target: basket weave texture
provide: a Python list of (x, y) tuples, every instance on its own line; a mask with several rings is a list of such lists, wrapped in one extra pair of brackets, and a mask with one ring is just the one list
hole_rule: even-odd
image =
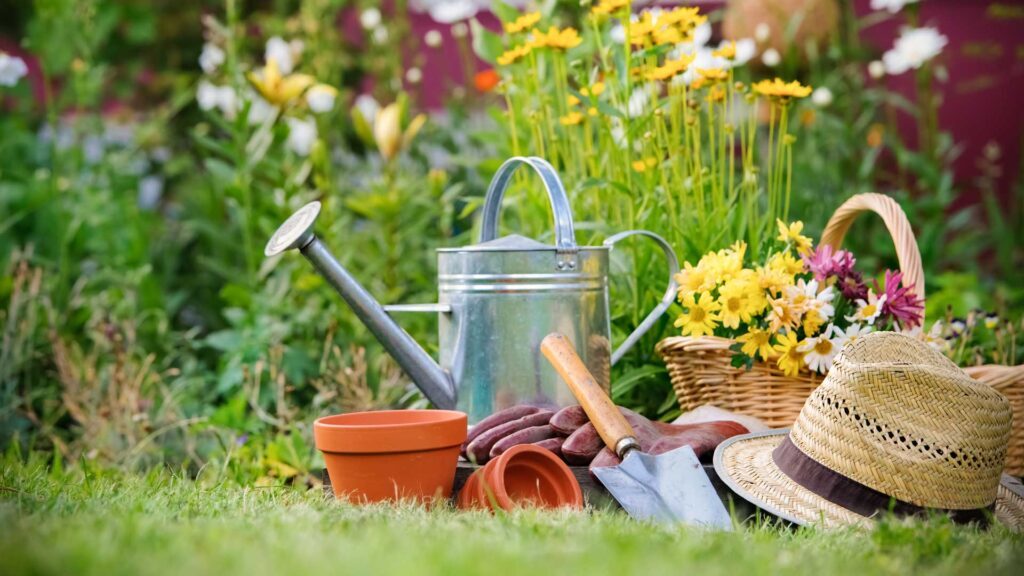
[[(805, 370), (793, 377), (787, 376), (773, 364), (757, 360), (749, 370), (731, 366), (733, 340), (715, 336), (680, 336), (663, 339), (656, 348), (665, 362), (681, 408), (685, 411), (707, 404), (759, 418), (774, 429), (791, 426), (810, 395), (822, 381), (823, 376)], [(893, 239), (900, 268), (906, 285), (913, 285), (913, 291), (923, 299), (925, 295), (925, 285), (920, 253), (911, 227), (905, 214), (896, 202), (886, 195), (867, 193), (853, 196), (835, 211), (822, 234), (821, 245), (829, 245), (838, 250), (853, 221), (861, 212), (870, 211), (881, 217)], [(987, 365), (967, 368), (967, 372), (974, 378), (989, 385), (1008, 398), (1013, 412), (1013, 425), (1006, 462), (1006, 472), (1016, 476), (1024, 475), (1024, 366)]]

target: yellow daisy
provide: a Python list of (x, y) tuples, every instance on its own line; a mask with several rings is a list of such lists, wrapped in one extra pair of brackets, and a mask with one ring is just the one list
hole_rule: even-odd
[(591, 10), (591, 14), (599, 16), (607, 16), (618, 12), (623, 9), (628, 9), (630, 6), (630, 0), (599, 0)]
[(583, 42), (577, 30), (569, 27), (562, 30), (552, 25), (546, 33), (537, 28), (532, 31), (533, 37), (532, 43), (534, 47), (547, 47), (559, 50), (567, 50), (575, 47)]
[(647, 157), (649, 158), (633, 161), (631, 164), (632, 168), (637, 172), (641, 173), (645, 172), (649, 168), (653, 168), (657, 163), (657, 159), (652, 157)]
[(801, 351), (802, 345), (794, 332), (790, 331), (779, 335), (776, 343), (774, 349), (779, 355), (777, 362), (777, 366), (783, 371), (785, 375), (792, 377), (797, 375), (804, 364), (804, 360), (806, 352)]
[(497, 63), (502, 66), (506, 66), (512, 64), (529, 55), (533, 48), (532, 44), (529, 43), (511, 48), (498, 56)]
[(563, 126), (567, 126), (576, 125), (582, 122), (584, 118), (583, 114), (579, 112), (572, 112), (560, 118), (559, 121)]
[(767, 360), (775, 355), (774, 349), (771, 343), (771, 332), (763, 329), (751, 326), (746, 333), (736, 338), (736, 341), (742, 344), (742, 352), (752, 358), (756, 355), (761, 357), (762, 360)]
[(679, 7), (669, 11), (663, 12), (659, 18), (659, 24), (664, 24), (673, 26), (677, 26), (683, 29), (691, 29), (702, 24), (707, 20), (706, 16), (699, 14), (699, 7)]
[(796, 221), (791, 223), (787, 226), (781, 219), (777, 219), (777, 224), (779, 232), (778, 240), (783, 242), (792, 243), (800, 254), (809, 254), (813, 247), (813, 243), (810, 238), (801, 234), (804, 226), (803, 221)]
[(818, 309), (814, 308), (809, 308), (804, 314), (802, 320), (802, 325), (805, 335), (810, 336), (815, 335), (826, 320), (826, 319)]
[(684, 295), (699, 291), (707, 291), (713, 289), (716, 284), (715, 279), (709, 273), (708, 269), (699, 265), (696, 267), (692, 266), (689, 262), (685, 262), (683, 267), (674, 277), (679, 287), (681, 300)]
[(784, 328), (789, 329), (794, 329), (801, 324), (801, 316), (803, 311), (796, 307), (787, 298), (776, 298), (768, 297), (768, 306), (769, 310), (767, 319), (773, 332), (778, 332)]
[(736, 43), (734, 40), (723, 45), (719, 49), (712, 51), (712, 56), (719, 57), (729, 60), (736, 58)]
[[(794, 257), (789, 251), (773, 254), (768, 261), (768, 267), (773, 270), (791, 277), (804, 271), (804, 265), (802, 261)], [(792, 284), (793, 280), (787, 283)]]
[(520, 16), (513, 21), (505, 24), (504, 27), (507, 34), (517, 34), (533, 27), (540, 21), (542, 15), (538, 12), (530, 12)]
[(675, 322), (675, 326), (682, 328), (682, 334), (695, 336), (712, 335), (718, 324), (720, 306), (708, 292), (702, 292), (698, 300), (693, 292), (684, 297), (682, 302), (687, 311), (681, 314)]
[(755, 270), (758, 280), (759, 286), (766, 292), (775, 295), (780, 294), (786, 287), (794, 283), (794, 276), (784, 271), (771, 266), (763, 265), (765, 266), (758, 266)]
[(680, 74), (684, 73), (696, 57), (692, 55), (681, 55), (679, 59), (672, 60), (668, 60), (661, 66), (653, 68), (647, 75), (648, 80), (661, 81), (665, 81), (671, 79)]
[(697, 70), (700, 77), (707, 83), (712, 84), (726, 80), (728, 77), (728, 72), (719, 68), (714, 68), (706, 69), (698, 68)]
[(740, 279), (734, 279), (727, 282), (720, 287), (718, 301), (721, 308), (720, 315), (723, 327), (738, 329), (741, 322), (746, 323), (751, 322), (751, 293), (759, 291), (756, 286)]
[(778, 77), (772, 80), (763, 80), (758, 82), (753, 85), (753, 90), (758, 94), (782, 101), (786, 101), (790, 98), (803, 98), (811, 94), (812, 88), (809, 86), (803, 86), (797, 81), (787, 83)]

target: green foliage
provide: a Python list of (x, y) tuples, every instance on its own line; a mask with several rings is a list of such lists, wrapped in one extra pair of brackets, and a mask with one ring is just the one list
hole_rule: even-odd
[(51, 458), (35, 453), (23, 457), (9, 453), (0, 466), (0, 569), (6, 573), (73, 572), (80, 574), (246, 573), (262, 574), (335, 572), (389, 574), (539, 573), (557, 566), (592, 575), (641, 573), (866, 575), (926, 572), (932, 574), (1015, 574), (1024, 558), (1024, 537), (999, 527), (986, 531), (971, 527), (958, 527), (939, 517), (925, 521), (882, 520), (873, 530), (813, 531), (756, 523), (734, 532), (713, 532), (633, 522), (620, 511), (598, 510), (587, 512), (521, 510), (507, 514), (463, 513), (442, 505), (431, 509), (411, 505), (355, 507), (324, 498), (319, 490), (276, 485), (264, 487), (241, 486), (232, 480), (230, 469), (208, 467), (196, 482), (179, 472), (156, 469), (144, 475), (126, 475), (86, 465), (71, 470), (47, 469)]
[[(286, 216), (310, 200), (323, 202), (317, 233), (380, 302), (430, 302), (436, 298), (436, 247), (468, 244), (489, 177), (509, 154), (541, 151), (511, 146), (506, 111), (486, 94), (450, 98), (446, 116), (435, 115), (414, 135), (420, 87), (402, 78), (427, 55), (402, 9), (383, 19), (388, 41), (351, 37), (344, 27), (329, 26), (343, 9), (375, 7), (372, 1), (302, 0), (293, 2), (155, 3), (142, 0), (38, 0), (12, 7), (2, 29), (38, 58), (43, 83), (3, 87), (0, 153), (0, 448), (49, 450), (55, 467), (67, 459), (85, 475), (113, 466), (140, 471), (161, 463), (201, 477), (213, 468), (238, 481), (305, 486), (315, 482), (319, 456), (313, 451), (310, 424), (318, 415), (340, 411), (424, 405), (424, 401), (335, 294), (298, 258), (263, 259), (263, 242)], [(916, 228), (926, 267), (929, 319), (968, 319), (979, 307), (1013, 323), (1024, 308), (1022, 184), (1008, 200), (995, 194), (1003, 158), (998, 148), (984, 152), (981, 206), (952, 214), (949, 209), (965, 187), (953, 181), (949, 166), (959, 147), (946, 135), (934, 133), (926, 150), (902, 141), (894, 119), (905, 113), (927, 121), (929, 100), (906, 101), (867, 79), (863, 68), (875, 55), (846, 38), (815, 52), (806, 63), (788, 56), (779, 74), (831, 88), (836, 100), (822, 109), (805, 100), (791, 106), (793, 181), (790, 215), (817, 233), (835, 207), (852, 193), (876, 189), (896, 196)], [(691, 210), (676, 220), (667, 207), (685, 179), (632, 170), (633, 158), (603, 140), (604, 157), (577, 151), (553, 113), (599, 79), (584, 68), (581, 53), (597, 50), (585, 5), (548, 1), (537, 3), (547, 22), (578, 23), (586, 41), (556, 65), (568, 84), (544, 93), (557, 144), (556, 159), (574, 203), (580, 240), (591, 244), (625, 228), (648, 228), (669, 235), (684, 259), (727, 245), (747, 231), (775, 225), (770, 217), (727, 193), (713, 210)], [(246, 73), (263, 69), (265, 43), (272, 35), (305, 43), (295, 69), (339, 90), (334, 108), (314, 115), (303, 97), (250, 124), (255, 99)], [(612, 341), (621, 342), (661, 296), (667, 278), (662, 256), (644, 242), (632, 242), (612, 252)], [(679, 411), (664, 365), (653, 350), (659, 338), (672, 333), (678, 307), (667, 313), (614, 370), (613, 400), (651, 416), (671, 420)], [(504, 229), (551, 241), (550, 208), (537, 183), (524, 177), (509, 194)], [(891, 241), (881, 224), (865, 217), (848, 240), (864, 271), (896, 266)], [(467, 78), (475, 71), (471, 48), (493, 62), (503, 49), (499, 36), (473, 24), (473, 38), (454, 38)], [(621, 77), (644, 59), (663, 58), (664, 49), (650, 48), (627, 60), (602, 28), (605, 79)], [(231, 114), (197, 105), (200, 80), (231, 89), (239, 105)], [(1016, 358), (999, 338), (979, 332), (979, 342), (964, 346), (959, 359)], [(377, 117), (355, 109), (355, 95), (369, 89), (383, 107), (394, 101), (399, 111), (395, 126), (377, 126)], [(411, 313), (397, 319), (426, 349), (436, 352), (436, 318)], [(658, 125), (649, 117), (630, 121), (620, 107), (598, 98), (597, 113), (609, 122), (627, 122), (634, 141)], [(289, 143), (293, 119), (312, 120), (317, 135), (305, 155)], [(201, 73), (196, 62), (205, 41), (225, 50), (225, 62), (212, 73)], [(521, 146), (536, 122), (514, 105)], [(555, 61), (541, 61), (538, 78), (555, 77)], [(503, 22), (518, 17), (515, 8), (494, 5)], [(613, 166), (611, 177), (593, 167)]]

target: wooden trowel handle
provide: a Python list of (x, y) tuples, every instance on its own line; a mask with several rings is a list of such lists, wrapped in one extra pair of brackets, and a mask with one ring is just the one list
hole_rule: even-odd
[(600, 386), (578, 355), (574, 347), (564, 335), (553, 332), (544, 338), (540, 346), (542, 352), (569, 387), (606, 445), (621, 457), (631, 450), (640, 448), (632, 428), (623, 415)]

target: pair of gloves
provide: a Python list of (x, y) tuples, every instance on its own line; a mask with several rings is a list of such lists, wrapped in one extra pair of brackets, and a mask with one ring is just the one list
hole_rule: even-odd
[[(462, 455), (470, 462), (482, 464), (519, 444), (534, 444), (551, 451), (571, 465), (597, 467), (616, 465), (622, 461), (611, 449), (607, 448), (582, 408), (577, 405), (564, 408), (556, 412), (535, 406), (519, 405), (498, 412), (486, 418), (472, 428), (462, 448)], [(709, 454), (726, 438), (748, 432), (747, 428), (737, 422), (724, 420), (678, 425), (654, 422), (630, 410), (620, 407), (620, 411), (632, 427), (643, 451), (650, 454), (660, 454), (688, 444), (699, 457)]]

